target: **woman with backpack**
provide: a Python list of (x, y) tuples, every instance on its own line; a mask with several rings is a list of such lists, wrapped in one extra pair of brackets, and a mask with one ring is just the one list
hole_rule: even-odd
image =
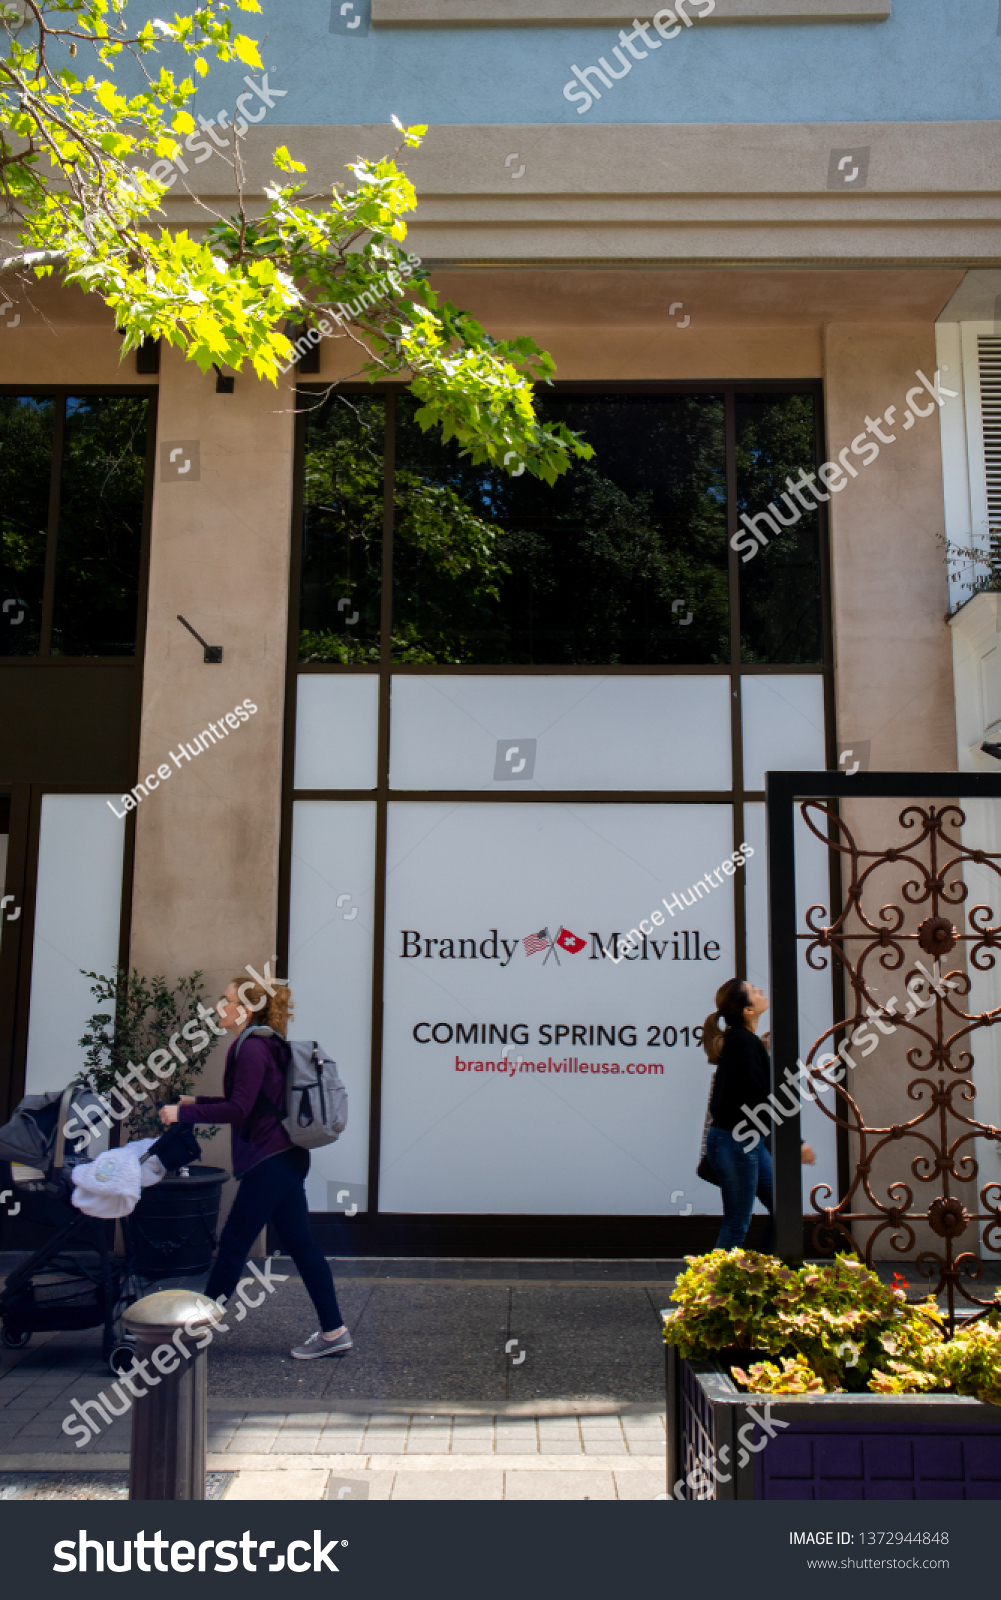
[[(283, 1247), (292, 1259), (316, 1310), (321, 1327), (290, 1353), (299, 1360), (348, 1354), (353, 1343), (341, 1317), (329, 1265), (313, 1238), (304, 1186), (310, 1163), (308, 1150), (293, 1145), (284, 1128), (286, 1036), (292, 1005), (291, 991), (275, 984), (265, 987), (238, 977), (231, 982), (216, 1007), (222, 1028), (236, 1035), (226, 1055), (222, 1098), (182, 1096), (179, 1104), (161, 1106), (159, 1115), (165, 1127), (177, 1121), (188, 1124), (227, 1123), (231, 1126), (233, 1171), (240, 1187), (226, 1223), (205, 1291), (212, 1300), (231, 1296), (243, 1274), (249, 1250), (264, 1226), (273, 1220)], [(253, 1035), (240, 1039), (245, 1027), (267, 1025), (277, 1037)]]

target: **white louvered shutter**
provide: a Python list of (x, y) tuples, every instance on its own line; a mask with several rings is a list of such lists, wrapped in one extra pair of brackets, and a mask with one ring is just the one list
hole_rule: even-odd
[(980, 391), (989, 534), (992, 543), (1001, 540), (1001, 337), (980, 334), (978, 341)]

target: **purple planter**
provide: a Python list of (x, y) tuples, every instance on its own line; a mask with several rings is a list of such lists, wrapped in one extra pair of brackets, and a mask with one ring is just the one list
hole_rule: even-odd
[(1001, 1408), (969, 1398), (944, 1395), (811, 1395), (756, 1397), (739, 1390), (727, 1372), (715, 1363), (688, 1363), (667, 1347), (668, 1493), (678, 1498), (809, 1501), (852, 1500), (1001, 1500)]

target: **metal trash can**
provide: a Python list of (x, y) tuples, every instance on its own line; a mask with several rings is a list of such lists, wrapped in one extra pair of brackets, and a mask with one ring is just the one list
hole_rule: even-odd
[(195, 1275), (208, 1271), (217, 1242), (216, 1232), (222, 1185), (230, 1179), (226, 1170), (212, 1166), (193, 1165), (175, 1174), (169, 1174), (143, 1191), (127, 1223), (133, 1268), (139, 1276), (150, 1280)]

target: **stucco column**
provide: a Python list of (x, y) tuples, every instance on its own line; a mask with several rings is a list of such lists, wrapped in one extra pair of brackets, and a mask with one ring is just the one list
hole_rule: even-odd
[[(140, 971), (177, 976), (201, 967), (213, 992), (235, 973), (270, 956), (275, 948), (293, 444), (293, 396), (284, 382), (277, 389), (247, 374), (237, 375), (233, 395), (216, 394), (214, 373), (204, 376), (177, 352), (162, 351), (139, 777), (169, 766), (170, 776), (138, 806), (131, 956)], [(211, 721), (223, 736), (201, 753), (176, 765), (169, 754), (194, 743)], [(181, 612), (210, 644), (223, 646), (222, 664), (204, 664), (202, 648), (176, 619)], [(225, 735), (218, 721), (247, 700), (258, 710)], [(165, 467), (165, 445), (184, 444), (174, 468)], [(177, 467), (191, 459), (191, 471), (177, 476)]]
[[(828, 456), (832, 459), (862, 433), (879, 447), (879, 457), (864, 467), (859, 456), (848, 455), (859, 475), (831, 499), (830, 513), (838, 737), (871, 741), (870, 768), (888, 770), (953, 770), (957, 762), (950, 637), (944, 617), (949, 601), (943, 548), (944, 518), (938, 407), (924, 388), (917, 404), (934, 408), (905, 431), (906, 392), (919, 384), (918, 368), (934, 383), (935, 361), (934, 327), (930, 324), (858, 324), (828, 324), (825, 331), (825, 388)], [(893, 424), (878, 423), (894, 443), (881, 443), (866, 431), (866, 417), (878, 422), (889, 406), (896, 406)], [(960, 373), (942, 375), (947, 387), (960, 388)]]

